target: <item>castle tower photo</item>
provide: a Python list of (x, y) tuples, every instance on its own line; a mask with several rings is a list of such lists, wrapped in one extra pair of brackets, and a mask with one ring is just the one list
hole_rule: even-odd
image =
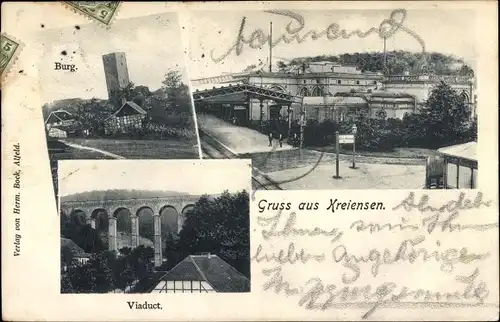
[(129, 82), (129, 77), (126, 58), (125, 53), (121, 52), (117, 52), (108, 54), (102, 56), (107, 87), (109, 99), (112, 99), (112, 93), (117, 90), (118, 90), (127, 86)]

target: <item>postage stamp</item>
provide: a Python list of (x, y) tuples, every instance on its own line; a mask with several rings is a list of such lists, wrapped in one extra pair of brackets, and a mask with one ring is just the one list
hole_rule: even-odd
[(0, 73), (2, 81), (7, 74), (8, 69), (15, 61), (19, 53), (22, 46), (20, 42), (13, 37), (5, 34), (1, 34), (0, 43), (1, 50), (0, 65)]
[(96, 20), (105, 25), (108, 26), (112, 23), (112, 20), (118, 9), (120, 2), (118, 1), (66, 1), (64, 2), (77, 12), (81, 13), (90, 18)]

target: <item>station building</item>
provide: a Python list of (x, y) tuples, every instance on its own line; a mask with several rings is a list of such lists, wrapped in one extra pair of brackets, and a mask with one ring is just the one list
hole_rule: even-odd
[(225, 87), (244, 84), (277, 92), (285, 93), (295, 98), (292, 103), (255, 96), (234, 97), (230, 90), (216, 98), (212, 94), (210, 101), (199, 99), (196, 103), (205, 107), (223, 110), (225, 118), (236, 118), (246, 120), (268, 120), (277, 117), (297, 119), (315, 119), (319, 121), (326, 119), (341, 120), (363, 113), (370, 117), (403, 118), (405, 114), (416, 112), (423, 104), (435, 86), (443, 81), (450, 85), (469, 105), (473, 117), (476, 113), (475, 109), (474, 78), (465, 76), (411, 75), (407, 73), (385, 76), (381, 73), (364, 72), (350, 66), (343, 66), (330, 62), (313, 62), (308, 67), (294, 72), (251, 72), (227, 74), (219, 76), (192, 80), (193, 90), (207, 94), (211, 91)]

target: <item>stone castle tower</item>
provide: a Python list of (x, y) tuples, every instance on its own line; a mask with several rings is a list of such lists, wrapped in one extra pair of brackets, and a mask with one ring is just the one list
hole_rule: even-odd
[[(108, 93), (108, 98), (112, 100), (112, 95), (114, 91), (118, 90), (127, 86), (130, 82), (129, 77), (128, 70), (125, 53), (121, 52), (116, 52), (108, 54), (102, 56), (105, 75)], [(120, 99), (123, 101), (123, 98)]]

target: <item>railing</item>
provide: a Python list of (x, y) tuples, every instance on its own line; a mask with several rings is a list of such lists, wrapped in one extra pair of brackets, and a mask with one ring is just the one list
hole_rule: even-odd
[(384, 81), (389, 83), (394, 82), (434, 82), (443, 81), (449, 83), (463, 83), (472, 82), (472, 78), (467, 76), (451, 76), (445, 75), (447, 76), (441, 75), (392, 75), (385, 77)]

